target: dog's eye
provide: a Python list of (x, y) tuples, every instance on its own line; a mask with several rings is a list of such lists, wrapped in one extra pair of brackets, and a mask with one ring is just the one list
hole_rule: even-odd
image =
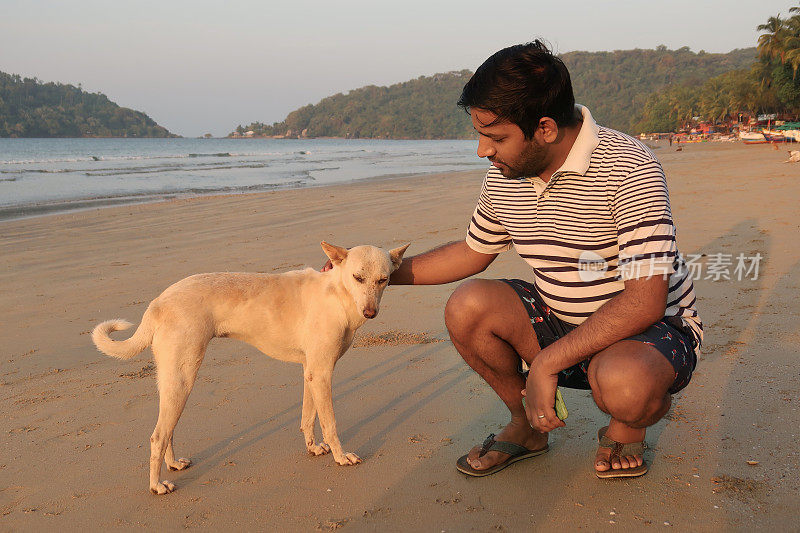
[(388, 278), (382, 278), (378, 280), (379, 285), (380, 284), (383, 284), (387, 282), (388, 280)]
[(355, 274), (354, 273), (354, 278), (358, 283), (362, 283), (364, 282), (364, 278), (359, 275)]

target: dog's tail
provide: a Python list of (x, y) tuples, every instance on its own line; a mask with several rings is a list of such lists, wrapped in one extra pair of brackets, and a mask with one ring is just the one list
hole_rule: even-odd
[(121, 359), (129, 359), (138, 354), (151, 344), (153, 337), (153, 330), (146, 313), (141, 323), (134, 334), (129, 339), (121, 341), (116, 341), (110, 338), (109, 333), (114, 331), (125, 330), (134, 325), (122, 319), (115, 319), (106, 321), (99, 324), (94, 328), (91, 335), (94, 343), (98, 350), (107, 355)]

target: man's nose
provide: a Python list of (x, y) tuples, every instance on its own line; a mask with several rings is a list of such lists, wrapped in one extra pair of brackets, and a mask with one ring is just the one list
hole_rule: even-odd
[(477, 155), (482, 158), (486, 158), (495, 155), (496, 152), (489, 140), (482, 137), (480, 137), (478, 143)]

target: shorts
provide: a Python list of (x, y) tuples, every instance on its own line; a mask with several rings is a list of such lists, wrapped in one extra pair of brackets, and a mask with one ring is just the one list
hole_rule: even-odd
[[(665, 317), (641, 333), (624, 339), (639, 341), (654, 347), (667, 358), (675, 372), (675, 379), (669, 390), (670, 394), (676, 393), (688, 385), (697, 362), (696, 352), (697, 340), (688, 327), (684, 326), (679, 317)], [(526, 309), (538, 341), (540, 348), (545, 348), (577, 327), (558, 318), (544, 302), (533, 284), (520, 279), (500, 279), (515, 290)], [(559, 372), (557, 385), (570, 388), (589, 390), (588, 370), (591, 357)], [(520, 359), (520, 373), (524, 371)]]

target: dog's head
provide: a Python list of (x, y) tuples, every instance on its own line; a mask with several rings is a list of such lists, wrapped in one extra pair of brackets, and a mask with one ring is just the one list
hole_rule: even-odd
[(358, 309), (362, 312), (364, 317), (371, 319), (377, 315), (382, 295), (388, 283), (389, 276), (401, 265), (403, 254), (410, 244), (388, 251), (372, 246), (358, 246), (348, 249), (328, 244), (324, 241), (320, 244), (334, 268), (341, 269), (341, 276), (343, 284), (354, 300)]

